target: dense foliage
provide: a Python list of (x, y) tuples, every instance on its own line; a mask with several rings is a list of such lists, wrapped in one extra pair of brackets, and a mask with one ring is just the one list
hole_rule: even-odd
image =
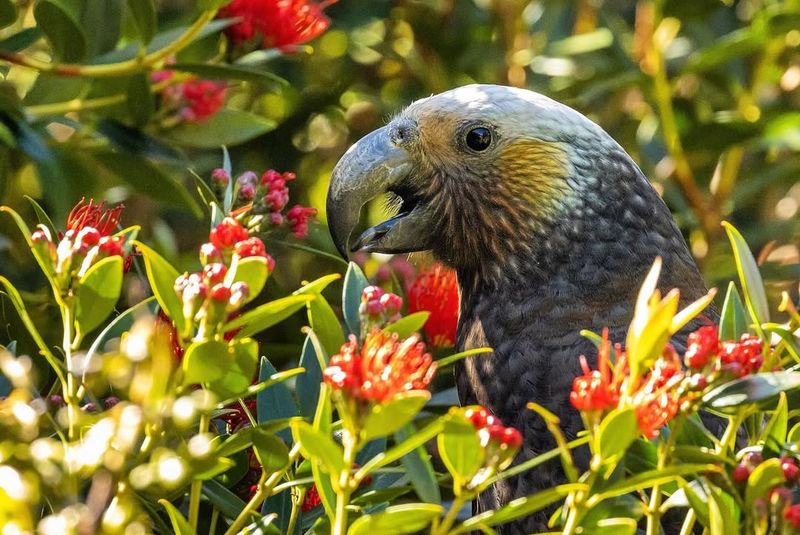
[[(0, 152), (2, 320), (0, 369), (0, 526), (3, 533), (370, 533), (489, 533), (516, 518), (551, 506), (553, 530), (568, 533), (659, 533), (663, 526), (700, 527), (711, 534), (800, 532), (798, 373), (798, 170), (800, 6), (792, 2), (593, 2), (311, 0), (0, 0)], [(710, 282), (720, 287), (721, 323), (696, 330), (682, 355), (667, 340), (715, 299), (714, 293), (680, 311), (678, 292), (658, 293), (658, 261), (643, 285), (626, 340), (586, 332), (599, 348), (599, 365), (575, 379), (570, 401), (583, 415), (587, 433), (569, 442), (552, 413), (531, 404), (560, 447), (517, 465), (513, 463), (524, 437), (479, 406), (457, 407), (450, 370), (454, 363), (489, 351), (454, 352), (458, 296), (454, 274), (431, 260), (358, 256), (350, 265), (338, 258), (324, 226), (323, 199), (330, 169), (349, 143), (415, 98), (473, 81), (529, 86), (574, 106), (604, 126), (635, 158), (667, 200)], [(468, 503), (489, 484), (560, 458), (566, 483), (479, 515), (471, 515)], [(572, 460), (575, 448), (589, 448), (592, 462), (583, 468)], [(725, 430), (706, 429), (708, 411), (723, 418)], [(381, 218), (377, 204), (367, 217)]]

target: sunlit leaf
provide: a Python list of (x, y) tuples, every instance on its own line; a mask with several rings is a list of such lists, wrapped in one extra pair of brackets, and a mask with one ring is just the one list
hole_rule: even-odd
[(433, 519), (441, 515), (444, 511), (443, 507), (435, 504), (419, 503), (390, 506), (385, 511), (375, 514), (363, 516), (355, 521), (348, 530), (347, 535), (392, 535), (398, 533), (417, 533), (429, 525)]

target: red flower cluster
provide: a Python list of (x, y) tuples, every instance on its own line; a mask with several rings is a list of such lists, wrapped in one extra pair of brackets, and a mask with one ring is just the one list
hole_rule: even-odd
[[(220, 110), (224, 106), (227, 89), (227, 85), (223, 82), (194, 78), (165, 87), (160, 94), (162, 106), (171, 111), (178, 120), (188, 122), (201, 123), (206, 121)], [(154, 82), (165, 82), (173, 78), (173, 72), (168, 70), (154, 71), (151, 77)]]
[(307, 512), (317, 507), (321, 504), (321, 499), (318, 491), (316, 485), (312, 485), (307, 491), (304, 497), (303, 503), (301, 504), (301, 508), (302, 512)]
[(332, 356), (324, 373), (324, 381), (336, 391), (340, 391), (348, 397), (367, 402), (386, 403), (398, 394), (407, 391), (425, 389), (432, 379), (436, 369), (436, 365), (430, 354), (425, 352), (425, 345), (419, 341), (419, 337), (415, 335), (401, 341), (396, 334), (389, 335), (376, 328), (367, 335), (361, 347), (356, 336), (351, 335), (350, 340), (341, 347), (340, 352)]
[(616, 364), (611, 364), (611, 346), (605, 329), (598, 353), (598, 370), (590, 370), (585, 358), (581, 356), (581, 365), (584, 373), (574, 379), (570, 400), (573, 406), (595, 420), (602, 412), (621, 406), (634, 407), (641, 433), (651, 438), (681, 410), (691, 410), (692, 404), (709, 385), (720, 380), (742, 377), (757, 372), (763, 363), (761, 339), (746, 334), (738, 341), (720, 342), (716, 326), (704, 326), (689, 335), (683, 361), (689, 370), (683, 370), (680, 357), (669, 343), (649, 371), (641, 377), (631, 377), (626, 355), (620, 346), (616, 345)]
[(225, 31), (230, 40), (237, 45), (257, 39), (262, 48), (281, 48), (306, 42), (323, 33), (330, 26), (330, 21), (323, 13), (324, 8), (336, 1), (330, 0), (319, 3), (307, 0), (234, 0), (221, 10), (219, 16), (223, 18), (237, 18), (241, 20), (225, 29)]
[(465, 409), (464, 415), (473, 425), (480, 435), (482, 446), (486, 447), (490, 444), (500, 447), (505, 447), (514, 450), (520, 449), (522, 442), (522, 435), (516, 428), (504, 426), (500, 419), (491, 414), (483, 407), (469, 407)]
[[(122, 204), (107, 210), (104, 203), (96, 204), (92, 198), (87, 202), (83, 197), (71, 211), (67, 219), (65, 232), (59, 235), (57, 244), (46, 225), (40, 225), (30, 234), (33, 245), (43, 258), (51, 260), (56, 278), (64, 288), (70, 286), (72, 277), (81, 277), (93, 265), (101, 259), (113, 256), (124, 256), (125, 237), (111, 234), (117, 229), (123, 208)], [(129, 268), (131, 260), (130, 256), (124, 258), (124, 270)]]
[[(768, 489), (766, 496), (755, 500), (755, 508), (759, 516), (771, 518), (774, 523), (782, 519), (794, 530), (800, 529), (800, 504), (793, 504), (794, 498), (794, 490), (800, 478), (800, 468), (795, 457), (786, 455), (779, 459), (784, 481), (779, 485)], [(748, 452), (731, 473), (731, 478), (738, 487), (743, 490), (747, 488), (747, 483), (754, 469), (764, 461), (762, 454), (757, 452)], [(778, 526), (773, 526), (770, 532), (783, 533)], [(771, 513), (768, 509), (772, 509)]]
[(424, 327), (424, 331), (430, 344), (435, 347), (450, 347), (455, 345), (457, 327), (459, 311), (459, 297), (456, 273), (440, 264), (436, 264), (431, 268), (421, 271), (407, 290), (409, 312), (426, 311), (431, 313)]
[(263, 243), (258, 237), (250, 237), (246, 229), (233, 217), (226, 217), (210, 231), (209, 241), (200, 247), (200, 259), (204, 269), (200, 272), (180, 275), (173, 286), (183, 304), (183, 313), (189, 325), (198, 320), (207, 327), (216, 327), (244, 304), (249, 296), (250, 288), (245, 282), (231, 282), (225, 280), (228, 270), (228, 264), (234, 255), (240, 258), (259, 257), (266, 259), (268, 271), (274, 269), (274, 260), (267, 253)]
[(690, 334), (687, 340), (687, 350), (685, 356), (685, 365), (694, 370), (704, 370), (708, 369), (737, 377), (742, 377), (757, 372), (763, 364), (764, 360), (762, 353), (763, 343), (759, 338), (745, 333), (739, 341), (720, 341), (715, 326), (705, 326)]
[(289, 172), (280, 173), (273, 170), (268, 170), (259, 178), (253, 171), (248, 171), (239, 176), (236, 182), (237, 200), (240, 205), (246, 205), (251, 203), (250, 212), (261, 219), (261, 226), (263, 231), (280, 226), (287, 222), (291, 232), (298, 238), (305, 238), (308, 233), (308, 220), (317, 213), (316, 209), (297, 205), (286, 211), (290, 198), (287, 183), (297, 178), (295, 173)]

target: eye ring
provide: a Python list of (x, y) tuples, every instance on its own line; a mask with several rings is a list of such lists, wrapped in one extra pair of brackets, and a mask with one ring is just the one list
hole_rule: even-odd
[(471, 150), (477, 152), (483, 152), (491, 146), (493, 139), (493, 134), (491, 129), (484, 126), (477, 126), (468, 130), (465, 135), (464, 140), (465, 145)]

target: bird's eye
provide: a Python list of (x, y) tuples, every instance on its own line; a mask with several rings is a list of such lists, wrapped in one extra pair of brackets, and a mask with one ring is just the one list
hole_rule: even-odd
[(485, 127), (476, 127), (467, 132), (465, 140), (467, 146), (471, 149), (477, 152), (483, 151), (490, 146), (492, 139), (492, 134), (491, 130)]

